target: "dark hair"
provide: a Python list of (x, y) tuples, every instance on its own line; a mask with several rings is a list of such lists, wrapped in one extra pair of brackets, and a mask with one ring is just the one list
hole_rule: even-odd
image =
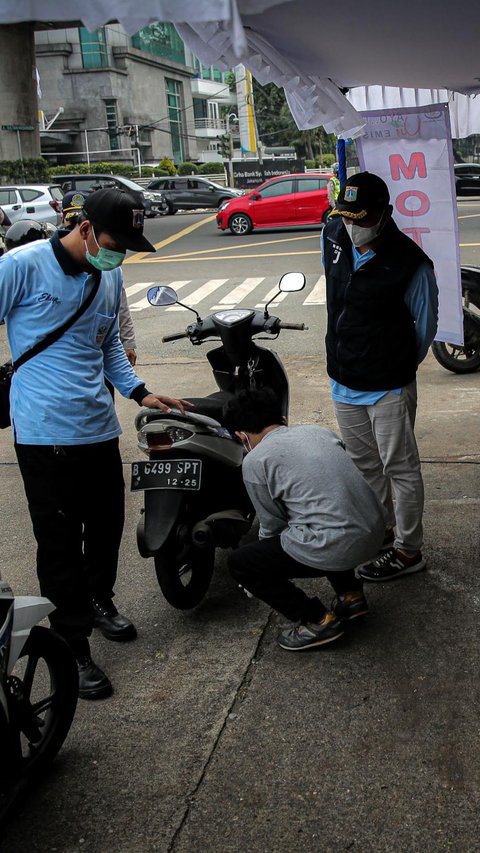
[(94, 233), (97, 238), (103, 233), (107, 233), (104, 227), (98, 225), (90, 219), (83, 209), (81, 209), (76, 217), (76, 222), (74, 228), (77, 225), (79, 225), (85, 221), (89, 221), (94, 231)]
[(255, 434), (260, 433), (266, 427), (283, 423), (283, 418), (281, 402), (271, 388), (266, 387), (261, 389), (247, 390), (242, 390), (232, 399), (227, 402), (223, 411), (223, 418), (224, 424), (231, 433), (238, 431), (244, 431)]

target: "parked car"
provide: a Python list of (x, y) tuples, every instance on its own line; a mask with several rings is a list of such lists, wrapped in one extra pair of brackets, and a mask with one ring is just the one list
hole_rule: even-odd
[(480, 164), (470, 163), (455, 163), (454, 168), (456, 192), (457, 195), (476, 193), (480, 195)]
[(12, 185), (0, 187), (0, 205), (12, 224), (23, 217), (49, 223), (56, 226), (60, 224), (62, 216), (61, 205), (63, 194), (59, 186), (53, 185), (39, 185), (30, 184), (26, 185)]
[(154, 179), (148, 186), (148, 190), (161, 190), (165, 197), (168, 207), (167, 214), (174, 214), (180, 209), (190, 210), (200, 208), (217, 208), (226, 201), (242, 196), (242, 191), (223, 186), (199, 177), (176, 177)]
[(144, 199), (145, 215), (150, 218), (155, 216), (160, 213), (166, 213), (167, 209), (167, 205), (164, 197), (161, 192), (153, 192), (149, 189), (146, 189), (132, 180), (122, 176), (105, 174), (67, 174), (63, 175), (56, 175), (55, 178), (64, 193), (73, 190), (80, 190), (88, 192), (100, 188), (113, 187), (141, 193)]
[(327, 194), (327, 185), (331, 175), (327, 174), (307, 173), (309, 174), (293, 174), (272, 178), (241, 197), (224, 203), (220, 208), (216, 218), (218, 227), (222, 230), (229, 228), (234, 235), (246, 235), (254, 228), (260, 228), (319, 224), (326, 221), (329, 210)]

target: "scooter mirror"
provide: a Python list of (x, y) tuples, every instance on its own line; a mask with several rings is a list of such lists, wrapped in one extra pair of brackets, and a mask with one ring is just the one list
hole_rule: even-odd
[(291, 272), (283, 275), (279, 283), (279, 289), (283, 292), (294, 292), (302, 290), (305, 286), (306, 280), (304, 273), (295, 272)]
[(153, 306), (161, 306), (172, 305), (177, 302), (177, 293), (173, 288), (166, 286), (154, 286), (147, 291), (147, 301)]

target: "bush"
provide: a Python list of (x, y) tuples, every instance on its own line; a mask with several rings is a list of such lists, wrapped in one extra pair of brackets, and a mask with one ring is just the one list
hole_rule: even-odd
[(41, 157), (22, 160), (0, 160), (0, 176), (3, 181), (10, 183), (23, 183), (27, 182), (36, 183), (45, 183), (49, 181), (49, 169), (47, 160)]
[(209, 175), (220, 174), (225, 174), (225, 170), (223, 162), (219, 161), (212, 161), (201, 164), (198, 169), (199, 174), (205, 174)]
[(326, 153), (320, 158), (321, 162), (321, 165), (326, 168), (330, 168), (336, 160), (336, 154)]
[(316, 167), (316, 163), (315, 160), (312, 160), (308, 159), (306, 160), (305, 161), (305, 168), (309, 169), (313, 169)]
[(178, 169), (178, 174), (183, 175), (198, 174), (198, 168), (196, 164), (187, 161), (179, 164)]
[(166, 171), (170, 175), (174, 175), (178, 172), (172, 160), (165, 156), (158, 164), (158, 168)]

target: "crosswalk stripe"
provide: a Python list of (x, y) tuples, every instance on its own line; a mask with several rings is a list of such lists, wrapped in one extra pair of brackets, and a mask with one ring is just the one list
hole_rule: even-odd
[(318, 305), (326, 303), (326, 280), (324, 274), (318, 278), (316, 283), (311, 291), (303, 303), (305, 305)]
[(220, 300), (219, 306), (213, 306), (213, 310), (230, 306), (235, 307), (242, 301), (260, 284), (264, 281), (264, 277), (258, 278), (247, 278)]
[[(189, 294), (186, 298), (189, 306), (193, 306), (197, 305), (230, 279), (211, 279), (196, 290)], [(176, 305), (166, 309), (168, 311), (184, 311), (188, 309)]]
[(263, 298), (263, 300), (254, 307), (259, 308), (264, 308), (265, 304), (274, 296), (278, 293), (278, 297), (272, 302), (270, 307), (274, 307), (278, 305), (282, 300), (286, 298), (287, 294), (286, 292), (279, 292), (278, 282), (273, 288), (271, 288)]
[(154, 284), (153, 280), (152, 282), (140, 282), (125, 288), (125, 290), (127, 297), (132, 296), (137, 293), (144, 289), (148, 288)]

